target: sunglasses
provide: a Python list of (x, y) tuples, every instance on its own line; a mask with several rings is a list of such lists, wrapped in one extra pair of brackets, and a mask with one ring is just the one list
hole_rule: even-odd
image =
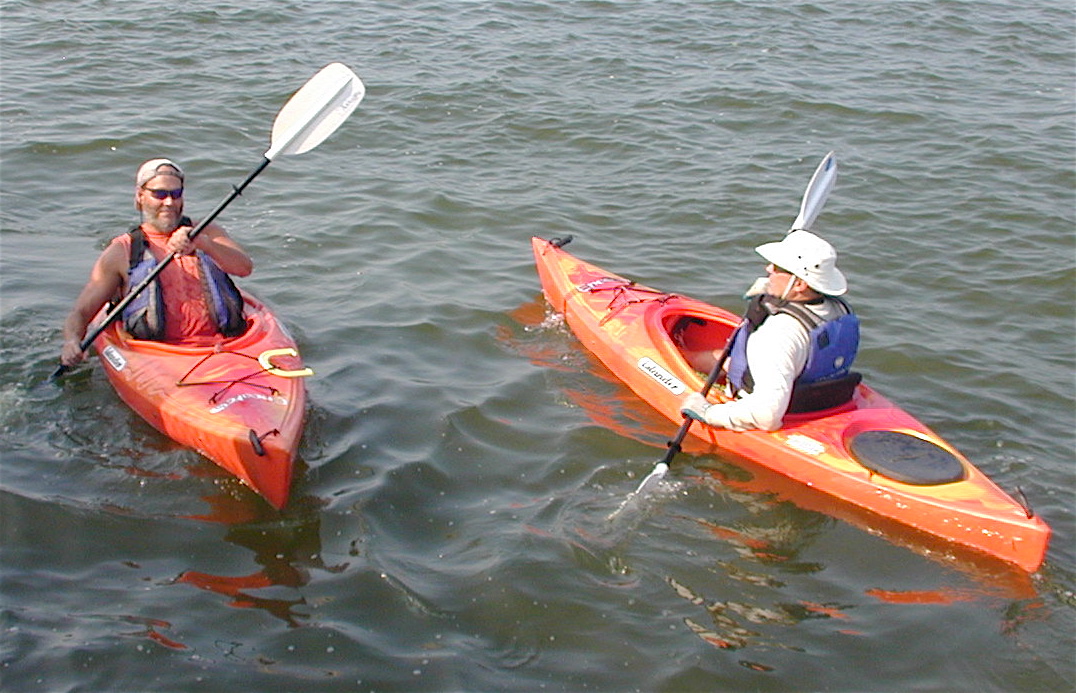
[(183, 195), (184, 190), (182, 187), (174, 190), (167, 190), (142, 188), (154, 198), (158, 200), (163, 200), (170, 197), (173, 199), (180, 199)]

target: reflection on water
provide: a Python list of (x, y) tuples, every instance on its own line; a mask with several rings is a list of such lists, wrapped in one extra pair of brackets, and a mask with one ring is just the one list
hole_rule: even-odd
[(344, 572), (349, 564), (326, 565), (321, 557), (320, 508), (310, 497), (293, 498), (286, 511), (279, 513), (252, 493), (242, 496), (222, 493), (204, 497), (212, 511), (194, 518), (230, 526), (223, 540), (254, 552), (254, 562), (262, 566), (261, 570), (245, 575), (216, 575), (188, 569), (176, 578), (176, 582), (187, 584), (228, 597), (230, 607), (261, 609), (283, 621), (290, 627), (298, 627), (309, 615), (295, 610), (306, 603), (301, 593), (289, 598), (256, 595), (257, 591), (281, 586), (295, 592), (309, 581), (311, 568), (333, 573)]

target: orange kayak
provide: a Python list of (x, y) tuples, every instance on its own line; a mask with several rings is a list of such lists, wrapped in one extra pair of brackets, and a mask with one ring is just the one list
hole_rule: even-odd
[[(1043, 563), (1051, 529), (1036, 515), (1004, 492), (940, 436), (863, 383), (858, 384), (851, 401), (824, 411), (786, 415), (780, 430), (735, 432), (694, 423), (688, 431), (706, 445), (747, 459), (820, 492), (900, 524), (1001, 559), (1032, 573)], [(577, 338), (618, 378), (654, 409), (678, 425), (684, 421), (679, 409), (685, 393), (702, 391), (706, 377), (689, 366), (678, 347), (721, 349), (741, 319), (737, 315), (693, 299), (648, 288), (580, 260), (548, 240), (532, 238), (532, 246), (543, 293), (554, 310), (562, 314)], [(715, 387), (708, 398), (720, 403), (724, 396)]]
[(178, 443), (189, 446), (240, 479), (278, 509), (287, 504), (292, 480), (294, 461), (303, 427), (306, 395), (303, 377), (312, 373), (303, 366), (293, 339), (264, 304), (244, 293), (248, 330), (243, 334), (209, 347), (194, 347), (134, 339), (115, 321), (93, 342), (105, 372), (120, 397), (145, 420)]

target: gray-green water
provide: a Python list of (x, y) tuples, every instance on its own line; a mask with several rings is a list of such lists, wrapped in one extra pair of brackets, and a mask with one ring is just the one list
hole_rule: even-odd
[[(1076, 686), (1074, 498), (1074, 75), (1074, 10), (1071, 2), (367, 2), (155, 3), (102, 0), (5, 0), (0, 13), (0, 240), (2, 271), (0, 685), (5, 691), (494, 690), (522, 691), (1069, 690)], [(640, 409), (543, 309), (527, 239), (574, 233), (573, 252), (628, 277), (740, 310), (738, 296), (762, 266), (751, 249), (787, 230), (814, 164), (836, 149), (842, 175), (815, 229), (837, 244), (865, 330), (860, 366), (874, 386), (938, 430), (1009, 491), (1019, 487), (1055, 531), (1045, 568), (1031, 579), (867, 527), (863, 521), (780, 499), (746, 482), (747, 470), (717, 455), (682, 456), (658, 496), (613, 526), (603, 521), (655, 462), (674, 427)], [(316, 373), (293, 504), (279, 515), (200, 457), (171, 443), (121, 405), (95, 364), (53, 386), (43, 382), (57, 363), (60, 324), (103, 243), (132, 222), (131, 175), (142, 159), (170, 155), (188, 167), (188, 212), (205, 214), (260, 161), (277, 108), (328, 61), (344, 61), (363, 77), (369, 93), (349, 122), (314, 152), (276, 161), (220, 219), (258, 263), (245, 286), (277, 307)]]

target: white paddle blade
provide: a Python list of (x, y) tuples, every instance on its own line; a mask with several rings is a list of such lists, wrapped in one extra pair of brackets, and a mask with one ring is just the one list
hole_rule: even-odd
[(336, 130), (339, 126), (355, 109), (365, 94), (365, 87), (356, 74), (342, 63), (331, 63), (323, 68), (303, 85), (280, 110), (273, 124), (270, 149), (265, 153), (265, 158), (271, 160), (278, 154), (301, 154), (315, 147)]
[(630, 493), (615, 511), (614, 511), (607, 516), (607, 521), (613, 521), (637, 498), (645, 497), (664, 477), (668, 470), (668, 465), (664, 462), (659, 462), (651, 472), (645, 477), (636, 490)]
[(836, 181), (837, 173), (837, 164), (835, 158), (835, 153), (831, 151), (822, 160), (816, 169), (804, 193), (799, 214), (795, 220), (790, 230), (810, 230), (823, 207)]
[(650, 473), (640, 484), (636, 491), (636, 495), (647, 493), (658, 483), (663, 479), (669, 468), (667, 464), (660, 461)]

